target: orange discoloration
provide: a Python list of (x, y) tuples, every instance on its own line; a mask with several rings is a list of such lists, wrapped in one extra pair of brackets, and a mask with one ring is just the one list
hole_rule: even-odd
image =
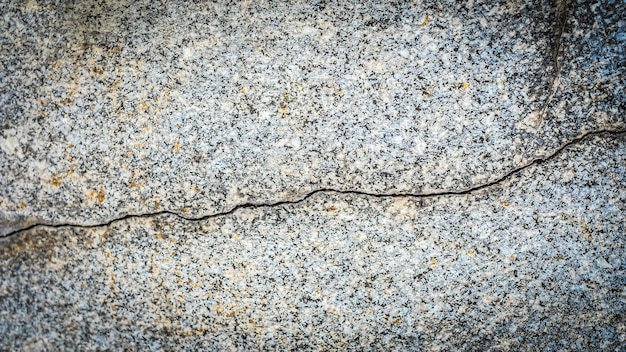
[(54, 187), (59, 188), (61, 186), (61, 182), (59, 177), (54, 177), (47, 183), (50, 185)]
[(101, 187), (100, 187), (96, 196), (97, 201), (101, 203), (104, 202), (105, 198), (105, 193), (103, 188)]
[(109, 90), (111, 90), (116, 89), (120, 87), (121, 83), (119, 78), (118, 78), (114, 81), (115, 82), (106, 88)]
[(90, 70), (91, 73), (95, 75), (102, 76), (104, 74), (104, 70), (102, 68), (98, 67), (92, 67)]
[(142, 100), (139, 105), (139, 110), (140, 112), (144, 112), (148, 110), (150, 106), (149, 104)]

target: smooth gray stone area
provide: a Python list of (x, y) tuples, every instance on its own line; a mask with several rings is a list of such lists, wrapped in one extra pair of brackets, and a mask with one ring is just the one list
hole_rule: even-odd
[(378, 197), (328, 192), (315, 194), (301, 203), (244, 209), (202, 221), (186, 221), (171, 215), (118, 221), (110, 226), (88, 229), (73, 227), (34, 229), (2, 240), (0, 247), (0, 350), (242, 350), (395, 350), (562, 351), (566, 350), (619, 351), (626, 345), (626, 134), (589, 138), (542, 164), (529, 167), (494, 186), (463, 195), (428, 197)]
[(466, 190), (496, 180), (537, 157), (548, 155), (571, 139), (589, 131), (624, 128), (625, 55), (624, 2), (556, 2), (552, 1), (372, 2), (360, 6), (346, 1), (297, 3), (247, 1), (230, 4), (223, 2), (194, 4), (177, 1), (8, 1), (0, 3), (0, 210), (1, 236), (36, 223), (100, 224), (126, 215), (171, 211), (191, 218), (228, 211), (240, 204), (296, 200), (317, 189), (352, 190), (374, 193), (431, 193)]

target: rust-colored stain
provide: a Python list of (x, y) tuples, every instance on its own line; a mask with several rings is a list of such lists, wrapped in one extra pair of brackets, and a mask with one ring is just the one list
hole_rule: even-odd
[(509, 202), (505, 200), (506, 201), (502, 201), (502, 205), (506, 207), (507, 207), (511, 204)]
[(279, 103), (279, 113), (280, 111), (283, 117), (289, 114), (289, 112), (288, 103), (292, 101), (290, 97), (289, 93), (286, 92), (282, 94), (282, 99)]
[(333, 205), (332, 205), (325, 207), (325, 211), (329, 212), (333, 212), (337, 211), (337, 207)]
[(119, 78), (118, 78), (114, 81), (115, 82), (106, 88), (109, 90), (113, 90), (119, 88), (121, 84), (121, 82)]
[(24, 252), (28, 247), (33, 248), (31, 240), (28, 244), (21, 241), (20, 242), (10, 243), (0, 251), (0, 258), (4, 259), (15, 258), (24, 253)]
[(60, 100), (60, 104), (67, 105), (72, 104), (74, 101), (72, 99), (68, 98), (63, 98), (65, 99)]
[(59, 188), (61, 186), (61, 182), (59, 177), (54, 177), (47, 183), (50, 185), (54, 187)]
[(19, 208), (21, 209), (25, 209), (27, 206), (25, 202), (20, 202), (19, 204)]
[(144, 101), (142, 100), (139, 105), (138, 110), (141, 112), (145, 112), (149, 110), (150, 105)]
[(100, 187), (97, 193), (96, 197), (97, 201), (101, 203), (104, 202), (105, 198), (105, 193), (103, 188), (101, 187)]
[(104, 74), (104, 70), (102, 68), (98, 67), (93, 67), (90, 69), (91, 73), (92, 73), (96, 75), (101, 76)]
[(174, 149), (178, 152), (180, 152), (182, 148), (181, 149), (181, 144), (179, 142), (175, 142), (177, 143), (174, 143)]

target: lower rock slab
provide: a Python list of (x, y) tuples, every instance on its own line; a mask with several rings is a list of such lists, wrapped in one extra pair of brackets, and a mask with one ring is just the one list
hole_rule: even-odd
[(105, 227), (40, 227), (0, 240), (0, 350), (173, 350), (339, 350), (619, 350), (626, 345), (626, 136), (604, 135), (587, 138), (540, 165), (531, 166), (494, 185), (468, 194), (432, 197), (384, 197), (326, 192), (317, 193), (296, 204), (239, 209), (233, 213), (200, 221), (187, 221), (171, 215), (124, 219)]

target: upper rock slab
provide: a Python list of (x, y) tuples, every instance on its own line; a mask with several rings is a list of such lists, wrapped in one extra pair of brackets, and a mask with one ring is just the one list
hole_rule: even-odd
[(624, 29), (619, 20), (624, 4), (602, 5), (574, 4), (567, 8), (556, 2), (424, 2), (412, 5), (383, 3), (360, 6), (343, 2), (282, 5), (247, 1), (235, 5), (137, 1), (87, 1), (60, 3), (14, 0), (0, 3), (0, 168), (0, 235), (36, 222), (100, 223), (123, 215), (169, 210), (193, 217), (223, 211), (246, 202), (261, 203), (296, 198), (317, 188), (389, 193), (400, 192), (423, 193), (467, 189), (496, 179), (537, 156), (548, 153), (582, 131), (623, 126)]

